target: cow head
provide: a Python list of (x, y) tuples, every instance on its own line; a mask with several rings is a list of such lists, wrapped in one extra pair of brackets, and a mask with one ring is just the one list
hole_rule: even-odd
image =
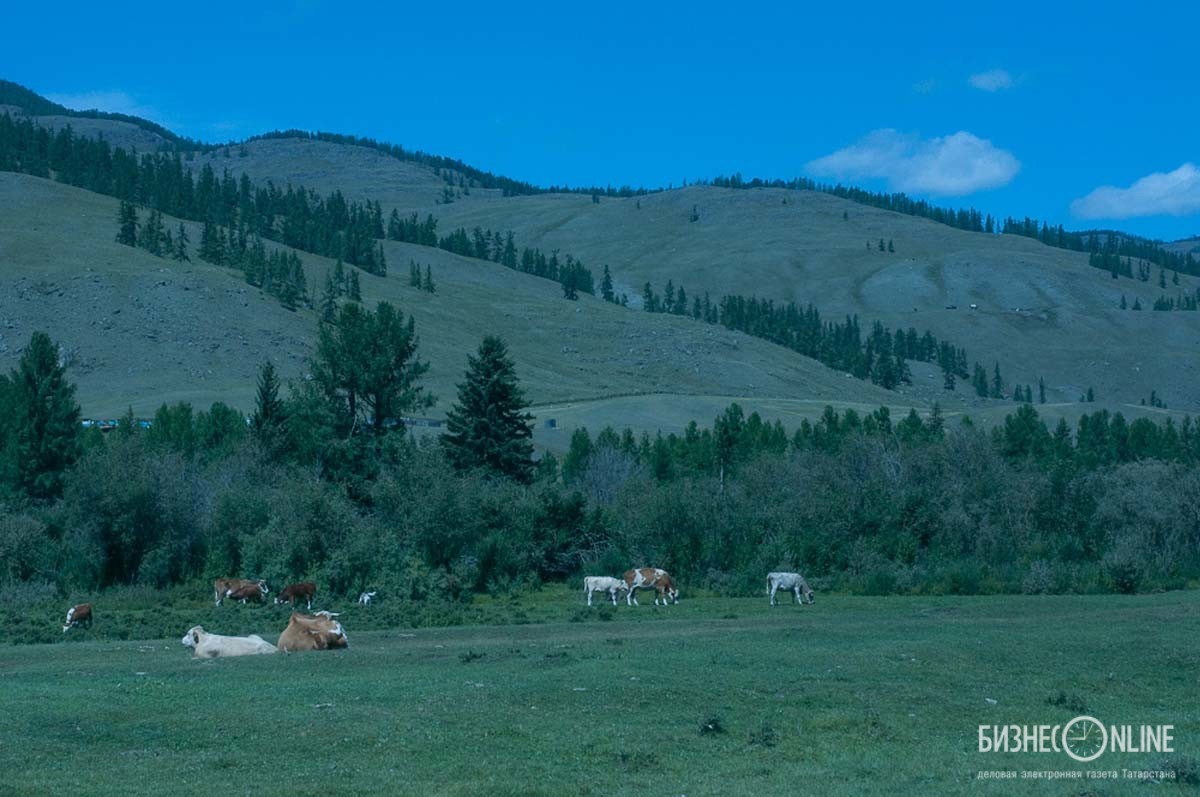
[(807, 603), (811, 605), (815, 602), (813, 590), (805, 583), (802, 593), (803, 597)]
[(181, 644), (190, 648), (194, 648), (200, 643), (200, 635), (204, 633), (202, 626), (196, 626), (188, 630), (188, 631), (181, 640)]
[(667, 590), (666, 594), (673, 604), (677, 604), (678, 602), (679, 590), (673, 585)]
[(268, 594), (270, 591), (265, 580), (260, 579), (257, 582), (260, 592), (264, 595)]

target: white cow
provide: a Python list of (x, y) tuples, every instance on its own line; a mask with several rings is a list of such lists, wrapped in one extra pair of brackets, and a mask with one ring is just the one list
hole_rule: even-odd
[(617, 592), (627, 589), (624, 580), (605, 576), (589, 576), (584, 578), (584, 590), (588, 606), (593, 606), (593, 592), (606, 592), (610, 595), (613, 605), (617, 606)]
[(797, 573), (785, 572), (772, 572), (767, 575), (766, 582), (770, 598), (770, 606), (776, 606), (775, 594), (780, 589), (793, 592), (795, 603), (814, 603), (813, 592), (803, 577)]
[(225, 636), (207, 633), (201, 626), (195, 626), (189, 630), (181, 640), (182, 644), (193, 649), (195, 658), (206, 658), (227, 657), (275, 653), (277, 648), (256, 635), (241, 637)]
[(358, 598), (358, 604), (364, 606), (368, 606), (373, 598), (376, 594), (376, 591), (362, 592)]

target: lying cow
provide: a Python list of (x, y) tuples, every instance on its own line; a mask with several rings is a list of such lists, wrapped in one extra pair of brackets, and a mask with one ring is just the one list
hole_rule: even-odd
[(369, 592), (362, 592), (358, 598), (358, 604), (362, 606), (369, 606), (377, 591), (371, 591)]
[(90, 629), (92, 622), (92, 608), (91, 604), (86, 603), (73, 606), (68, 610), (63, 628), (63, 633), (78, 625), (82, 625)]
[(239, 591), (254, 586), (258, 586), (262, 596), (270, 592), (264, 580), (251, 580), (236, 578), (219, 578), (214, 581), (214, 597), (216, 606), (221, 606), (225, 597), (229, 597), (231, 592)]
[(241, 637), (225, 636), (207, 633), (201, 626), (195, 626), (189, 630), (181, 640), (182, 644), (193, 649), (195, 658), (206, 658), (229, 657), (275, 653), (277, 648), (256, 635)]
[(772, 572), (767, 575), (766, 580), (767, 589), (770, 597), (769, 602), (772, 607), (776, 605), (776, 592), (780, 589), (793, 592), (795, 603), (802, 604), (806, 602), (810, 605), (814, 603), (813, 592), (803, 577), (797, 573), (785, 572)]
[(298, 599), (304, 599), (306, 602), (306, 608), (311, 612), (311, 606), (316, 590), (316, 583), (308, 582), (287, 585), (274, 599), (274, 604), (289, 603), (294, 606)]
[(626, 585), (623, 580), (605, 576), (589, 576), (584, 578), (584, 591), (588, 606), (593, 606), (593, 592), (607, 592), (610, 596), (613, 606), (617, 606), (617, 593), (626, 589)]
[(279, 637), (278, 648), (284, 652), (339, 649), (348, 647), (348, 640), (342, 625), (333, 618), (339, 616), (326, 610), (312, 615), (295, 612), (291, 614), (288, 626)]
[(678, 596), (679, 592), (669, 574), (664, 570), (657, 568), (641, 568), (627, 571), (622, 577), (627, 591), (627, 605), (639, 605), (636, 599), (636, 591), (640, 588), (648, 589), (652, 588), (656, 590), (655, 606), (661, 601), (663, 606), (668, 605), (668, 600), (672, 603), (678, 603)]

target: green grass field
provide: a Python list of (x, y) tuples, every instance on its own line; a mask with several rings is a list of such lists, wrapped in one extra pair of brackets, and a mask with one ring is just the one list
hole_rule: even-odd
[[(1194, 786), (1179, 782), (1153, 787), (1133, 782), (977, 782), (977, 771), (1003, 769), (1072, 770), (1179, 767), (1185, 779), (1195, 778), (1200, 726), (1194, 642), (1200, 629), (1200, 592), (1182, 592), (1132, 597), (857, 598), (819, 594), (816, 606), (768, 608), (763, 599), (693, 598), (674, 606), (582, 610), (580, 596), (555, 587), (523, 600), (532, 624), (360, 632), (348, 621), (349, 651), (194, 662), (177, 639), (12, 646), (0, 650), (0, 757), (6, 794), (206, 793), (289, 794), (707, 794), (1175, 793)], [(1083, 712), (1112, 724), (1173, 723), (1177, 754), (1108, 754), (1092, 765), (1077, 764), (1060, 754), (990, 755), (976, 752), (978, 724), (1061, 724)], [(262, 608), (260, 633), (273, 640), (281, 626), (277, 612)]]

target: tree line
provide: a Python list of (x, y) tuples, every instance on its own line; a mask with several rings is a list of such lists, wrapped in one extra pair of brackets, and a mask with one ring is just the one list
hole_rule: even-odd
[[(934, 362), (942, 369), (945, 387), (953, 391), (957, 380), (971, 378), (965, 349), (937, 339), (929, 330), (919, 334), (913, 326), (906, 330), (890, 330), (877, 321), (865, 335), (857, 317), (848, 315), (842, 322), (824, 320), (816, 306), (789, 302), (785, 304), (753, 296), (727, 295), (714, 302), (708, 293), (689, 296), (685, 288), (669, 279), (662, 294), (657, 293), (648, 281), (643, 287), (642, 306), (646, 312), (680, 315), (711, 324), (715, 324), (778, 344), (831, 367), (891, 389), (912, 379), (907, 361)], [(998, 363), (995, 367), (995, 391), (987, 382), (986, 374), (982, 393), (977, 380), (973, 383), (979, 395), (1003, 398)], [(976, 374), (983, 367), (976, 363)]]
[(53, 340), (36, 332), (13, 372), (0, 379), (0, 586), (7, 596), (139, 584), (161, 587), (242, 572), (277, 581), (315, 578), (329, 594), (353, 594), (369, 585), (403, 601), (526, 589), (588, 571), (615, 572), (635, 561), (668, 567), (686, 585), (731, 594), (758, 594), (761, 574), (771, 569), (800, 569), (822, 588), (874, 593), (1133, 591), (1177, 587), (1200, 574), (1200, 536), (1192, 499), (1200, 488), (1200, 428), (1190, 418), (1160, 423), (1099, 411), (1049, 429), (1033, 407), (1025, 404), (988, 432), (937, 411), (894, 419), (886, 407), (865, 415), (831, 409), (790, 431), (732, 404), (707, 427), (692, 422), (681, 435), (576, 430), (561, 461), (549, 452), (533, 457), (531, 415), (505, 343), (489, 336), (471, 357), (441, 437), (419, 441), (405, 433), (404, 418), (434, 401), (421, 384), (427, 369), (413, 321), (384, 302), (373, 310), (345, 301), (320, 328), (308, 378), (284, 387), (270, 363), (262, 367), (251, 418), (219, 402), (200, 412), (183, 403), (162, 406), (146, 429), (129, 412), (112, 433), (81, 429), (73, 387)]

